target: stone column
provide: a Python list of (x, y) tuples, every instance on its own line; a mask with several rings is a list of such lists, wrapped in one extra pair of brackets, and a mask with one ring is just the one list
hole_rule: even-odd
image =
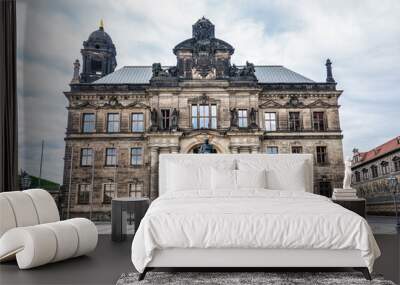
[(259, 153), (259, 147), (257, 146), (252, 146), (250, 150), (250, 153)]
[(237, 154), (238, 152), (238, 147), (236, 146), (231, 146), (231, 153), (233, 154)]
[(150, 150), (150, 195), (149, 199), (153, 200), (158, 197), (158, 151), (158, 147), (152, 146)]

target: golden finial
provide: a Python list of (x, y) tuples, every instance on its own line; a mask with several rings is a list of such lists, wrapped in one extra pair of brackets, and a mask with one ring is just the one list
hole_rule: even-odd
[(100, 21), (100, 29), (104, 29), (104, 25), (103, 20), (102, 18)]

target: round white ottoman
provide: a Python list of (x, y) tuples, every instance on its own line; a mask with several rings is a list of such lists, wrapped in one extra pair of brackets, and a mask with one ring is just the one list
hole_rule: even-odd
[(15, 254), (18, 265), (20, 269), (26, 269), (39, 266), (47, 263), (54, 262), (86, 254), (95, 249), (98, 239), (98, 233), (96, 227), (90, 220), (82, 218), (77, 218), (68, 220), (32, 226), (15, 228), (8, 230), (0, 239), (0, 260), (6, 260), (12, 258)]

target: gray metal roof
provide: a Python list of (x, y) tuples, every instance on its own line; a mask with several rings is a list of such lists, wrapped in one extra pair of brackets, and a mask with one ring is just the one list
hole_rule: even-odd
[[(126, 66), (122, 68), (117, 70), (112, 73), (105, 76), (92, 83), (94, 84), (148, 84), (152, 76), (152, 66)], [(301, 75), (282, 66), (255, 66), (255, 74), (257, 78), (259, 83), (313, 83), (315, 82)]]

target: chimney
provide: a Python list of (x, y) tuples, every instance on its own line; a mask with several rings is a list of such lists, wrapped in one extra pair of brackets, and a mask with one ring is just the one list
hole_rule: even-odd
[(326, 61), (326, 67), (327, 75), (326, 82), (329, 83), (336, 83), (333, 77), (332, 72), (332, 66), (331, 68), (332, 63), (329, 58)]

